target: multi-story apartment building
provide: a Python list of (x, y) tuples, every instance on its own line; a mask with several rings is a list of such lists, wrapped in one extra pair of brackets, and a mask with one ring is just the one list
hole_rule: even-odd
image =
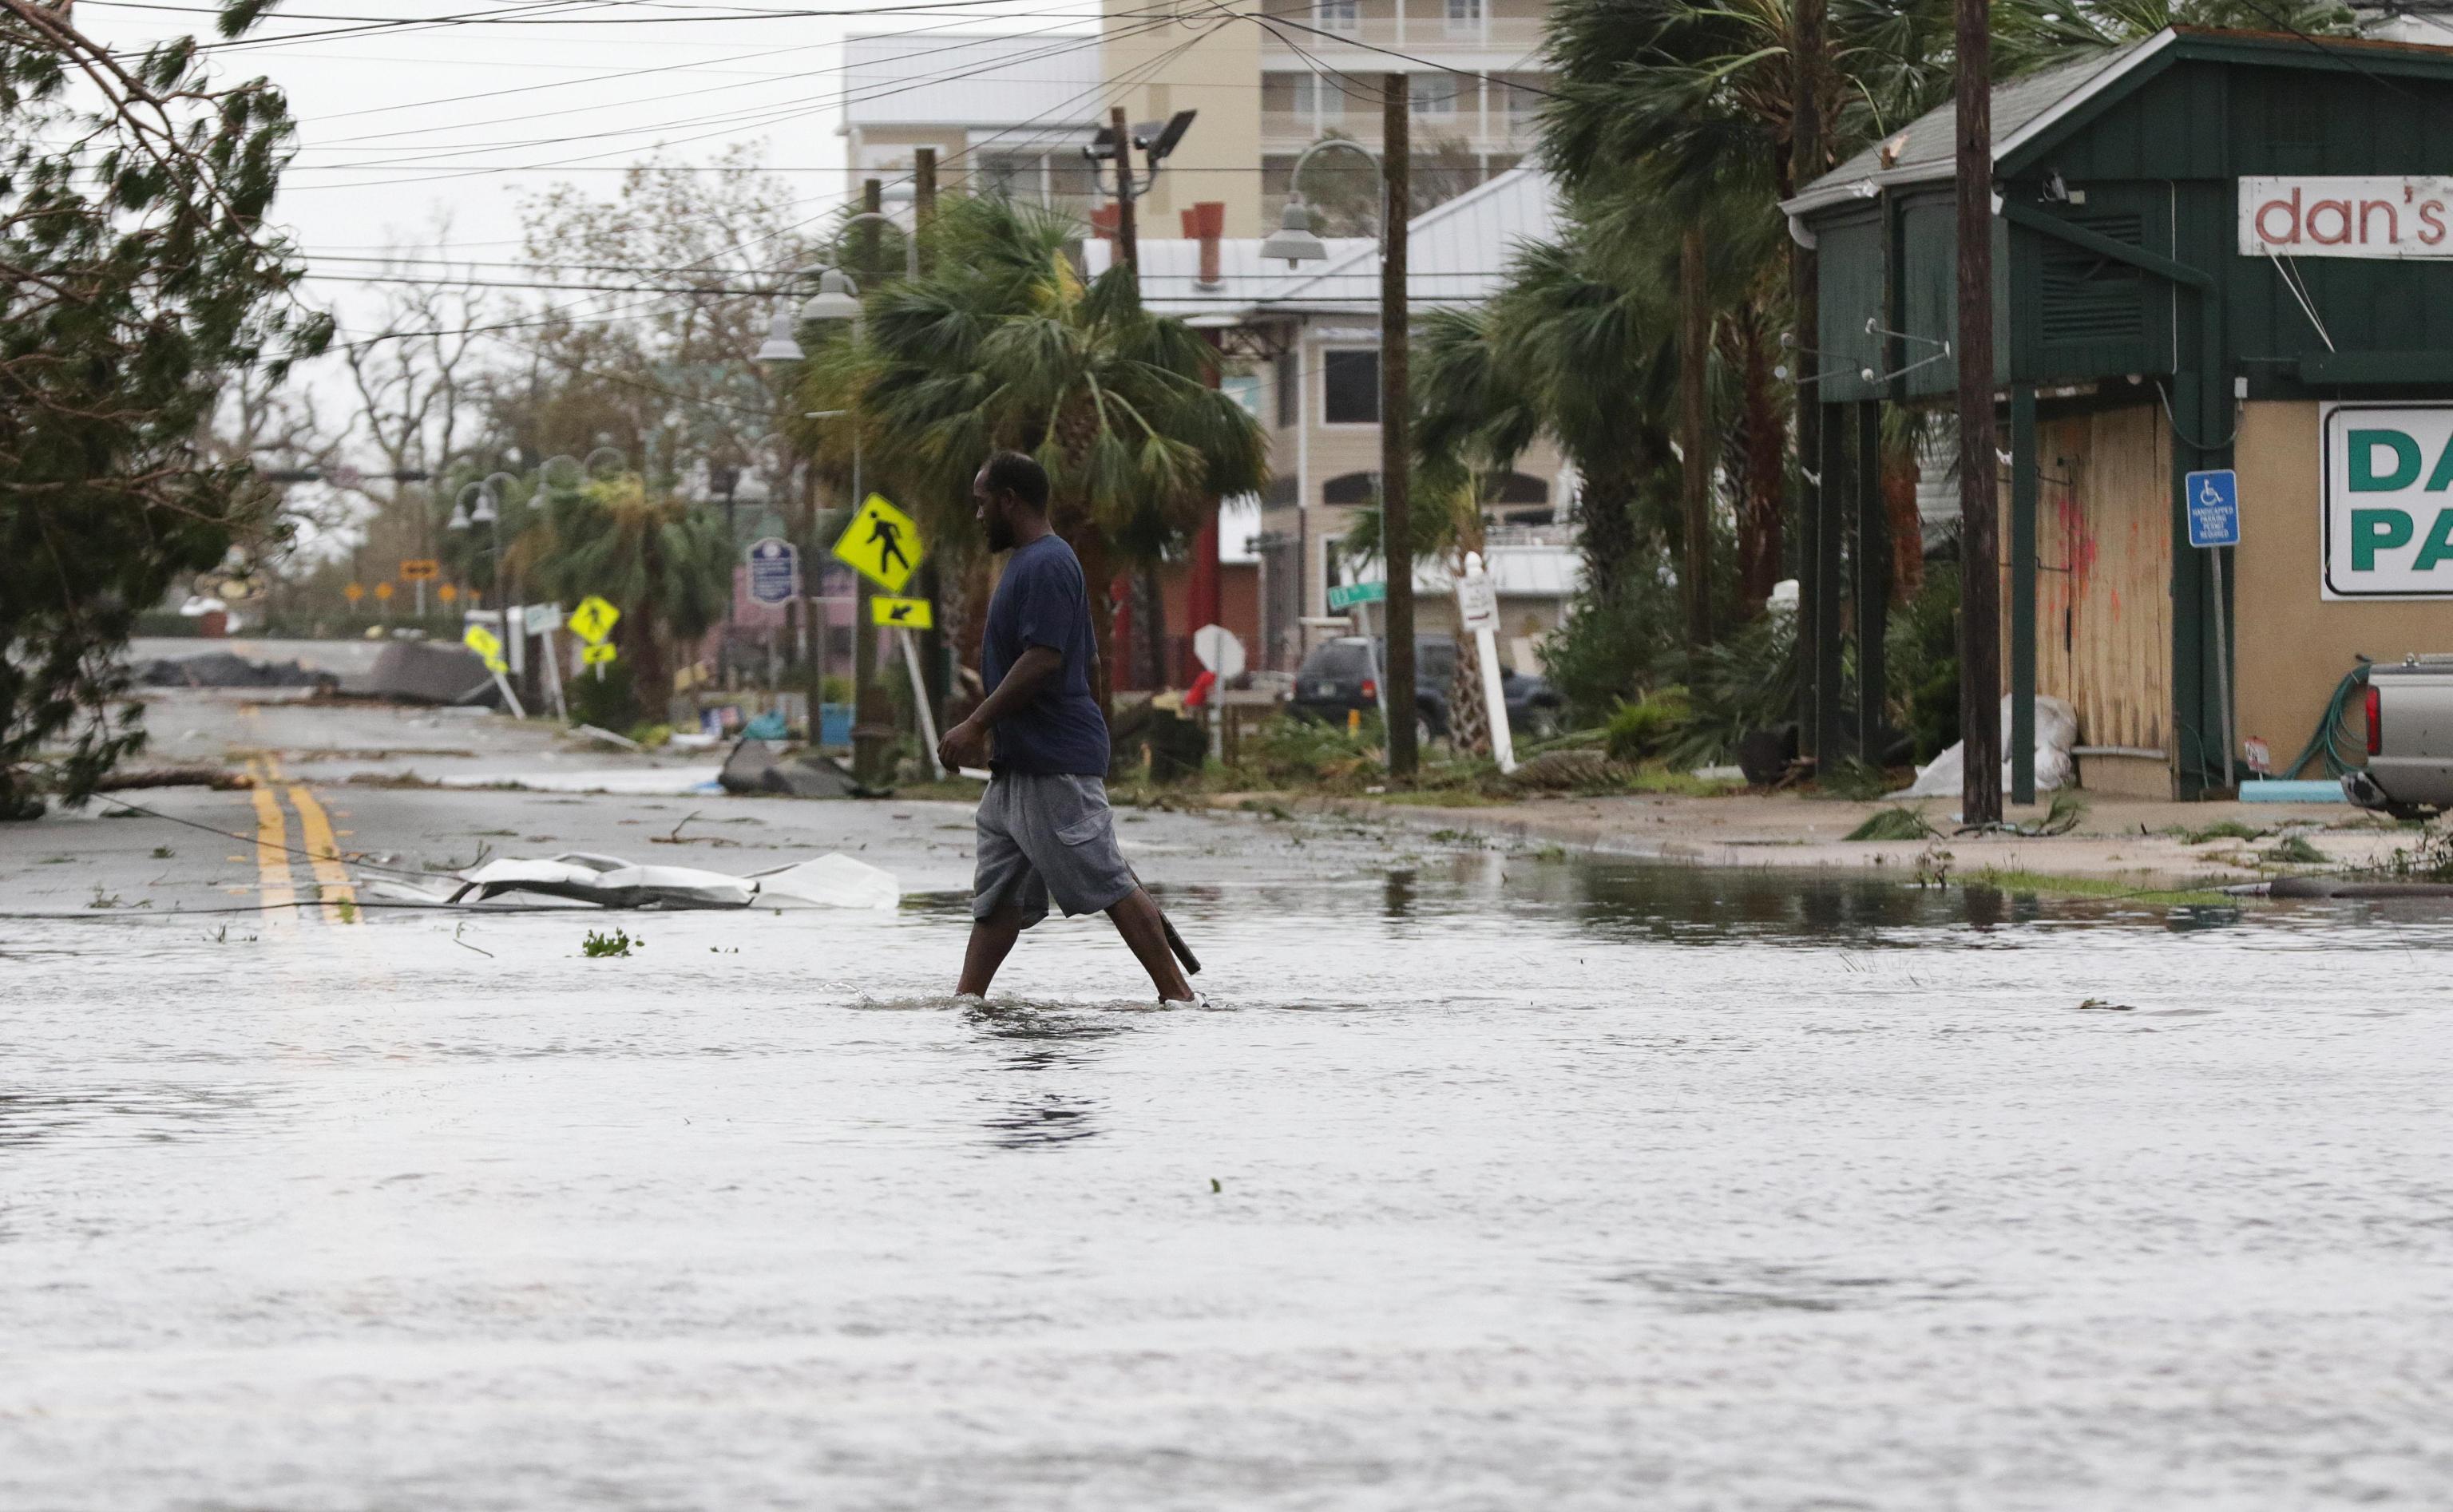
[(943, 186), (990, 189), (1087, 214), (1099, 189), (1091, 165), (1081, 155), (1090, 121), (1108, 93), (1098, 37), (1086, 31), (995, 34), (922, 31), (852, 35), (846, 39), (844, 138), (851, 186), (869, 176), (886, 181), (888, 206), (907, 202), (916, 148), (935, 149)]
[(1443, 171), (1425, 180), (1459, 191), (1518, 164), (1532, 145), (1532, 115), (1545, 76), (1540, 50), (1548, 0), (1265, 0), (1257, 19), (1226, 20), (1226, 9), (1185, 5), (1158, 8), (1140, 0), (1105, 0), (1102, 65), (1112, 99), (1135, 121), (1164, 119), (1177, 109), (1199, 109), (1198, 121), (1147, 204), (1156, 224), (1171, 225), (1182, 207), (1202, 200), (1225, 203), (1228, 237), (1258, 236), (1274, 225), (1297, 154), (1323, 137), (1342, 134), (1376, 150), (1381, 139), (1385, 75), (1406, 74), (1415, 156), (1439, 161)]

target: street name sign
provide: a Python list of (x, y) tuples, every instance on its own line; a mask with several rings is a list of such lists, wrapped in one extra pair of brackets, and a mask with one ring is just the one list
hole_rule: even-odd
[(901, 594), (926, 551), (915, 522), (881, 495), (871, 493), (835, 544), (832, 554), (889, 594)]
[(1385, 603), (1386, 594), (1386, 583), (1383, 580), (1346, 585), (1330, 587), (1328, 594), (1328, 606), (1332, 611), (1343, 611), (1358, 605)]
[(799, 590), (799, 563), (797, 551), (788, 542), (770, 536), (754, 542), (746, 551), (748, 594), (752, 602), (767, 606), (781, 606), (795, 597)]
[(2237, 473), (2232, 468), (2186, 473), (2184, 489), (2186, 502), (2188, 545), (2199, 548), (2235, 547), (2241, 542)]
[(926, 599), (881, 596), (871, 598), (872, 622), (875, 626), (914, 629), (933, 629), (932, 603)]
[(2321, 589), (2325, 600), (2418, 600), (2453, 598), (2453, 405), (2331, 403), (2320, 405), (2322, 512)]
[(620, 610), (600, 595), (589, 594), (571, 611), (568, 623), (573, 632), (591, 645), (603, 642), (621, 617)]

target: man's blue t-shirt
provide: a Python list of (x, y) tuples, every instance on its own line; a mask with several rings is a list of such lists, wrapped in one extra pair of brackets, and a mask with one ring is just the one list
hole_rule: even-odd
[(1018, 773), (1106, 776), (1109, 766), (1109, 736), (1091, 688), (1091, 666), (1095, 652), (1084, 573), (1070, 546), (1052, 532), (1012, 550), (987, 610), (981, 661), (985, 688), (992, 692), (1027, 647), (1047, 647), (1063, 655), (1062, 670), (1022, 709), (994, 725), (994, 767)]

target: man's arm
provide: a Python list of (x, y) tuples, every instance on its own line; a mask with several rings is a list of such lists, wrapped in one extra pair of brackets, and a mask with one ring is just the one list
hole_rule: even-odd
[(1027, 647), (996, 686), (967, 718), (947, 731), (939, 747), (939, 760), (947, 767), (978, 766), (986, 759), (988, 729), (1026, 706), (1061, 672), (1064, 655), (1053, 647), (1035, 645)]

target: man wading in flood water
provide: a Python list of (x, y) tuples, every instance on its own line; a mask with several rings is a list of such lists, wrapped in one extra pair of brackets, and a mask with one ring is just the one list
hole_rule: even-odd
[(1191, 1002), (1195, 997), (1170, 952), (1160, 910), (1137, 883), (1121, 856), (1104, 786), (1110, 747), (1107, 724), (1092, 693), (1095, 651), (1084, 572), (1070, 547), (1051, 530), (1047, 518), (1048, 478), (1037, 461), (1017, 451), (992, 454), (971, 487), (989, 549), (1012, 552), (987, 609), (982, 658), (983, 684), (991, 689), (976, 710), (944, 736), (938, 757), (949, 768), (988, 765), (994, 774), (978, 808), (973, 920), (957, 994), (983, 997), (1021, 931), (1045, 919), (1051, 897), (1067, 915), (1107, 911), (1166, 1001)]

